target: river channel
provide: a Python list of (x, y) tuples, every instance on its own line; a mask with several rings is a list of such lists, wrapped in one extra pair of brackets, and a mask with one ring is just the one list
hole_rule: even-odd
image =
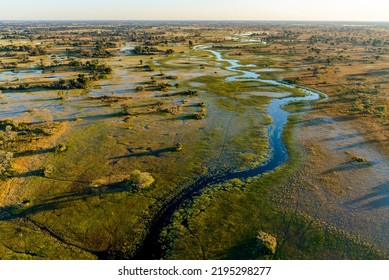
[(151, 222), (146, 236), (133, 259), (160, 259), (163, 255), (163, 250), (158, 242), (161, 232), (169, 223), (173, 214), (177, 210), (187, 201), (200, 194), (203, 189), (209, 186), (220, 183), (224, 181), (236, 178), (245, 179), (270, 172), (283, 165), (288, 160), (288, 151), (282, 139), (283, 131), (288, 120), (289, 112), (282, 110), (284, 106), (292, 102), (305, 101), (311, 101), (319, 99), (320, 95), (313, 91), (293, 85), (274, 80), (264, 80), (260, 78), (260, 74), (252, 71), (238, 69), (241, 68), (247, 69), (256, 65), (243, 65), (237, 60), (223, 58), (222, 52), (213, 50), (209, 50), (207, 46), (197, 46), (196, 48), (211, 52), (219, 62), (226, 62), (230, 65), (225, 68), (237, 74), (226, 79), (227, 82), (247, 80), (252, 80), (276, 86), (281, 86), (284, 88), (299, 89), (306, 95), (301, 97), (296, 97), (274, 98), (268, 105), (268, 113), (273, 121), (269, 126), (267, 131), (269, 144), (268, 159), (260, 165), (251, 169), (240, 171), (228, 171), (222, 174), (207, 176), (199, 178), (193, 183), (185, 188), (171, 199), (166, 202)]

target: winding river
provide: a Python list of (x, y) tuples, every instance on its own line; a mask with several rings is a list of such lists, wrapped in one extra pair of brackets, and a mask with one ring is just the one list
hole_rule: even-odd
[(236, 76), (228, 77), (225, 81), (231, 81), (253, 79), (257, 81), (269, 84), (276, 86), (280, 86), (292, 89), (298, 89), (306, 94), (302, 97), (289, 97), (278, 99), (274, 97), (268, 106), (268, 113), (274, 121), (268, 126), (269, 147), (270, 147), (268, 160), (257, 167), (248, 170), (240, 171), (229, 171), (216, 176), (204, 177), (200, 177), (193, 183), (184, 189), (170, 200), (166, 202), (151, 222), (146, 236), (133, 259), (160, 259), (163, 255), (163, 250), (158, 242), (160, 234), (164, 227), (168, 225), (174, 212), (180, 208), (184, 202), (193, 198), (194, 196), (199, 195), (201, 190), (210, 185), (216, 184), (230, 179), (237, 178), (243, 179), (260, 175), (278, 168), (286, 162), (288, 157), (287, 149), (282, 140), (282, 133), (287, 121), (289, 113), (281, 108), (292, 102), (318, 100), (321, 96), (317, 93), (307, 89), (273, 80), (264, 80), (260, 79), (260, 75), (254, 72), (238, 69), (244, 67), (245, 69), (256, 65), (241, 65), (238, 60), (232, 60), (223, 58), (222, 53), (214, 50), (208, 50), (208, 46), (198, 46), (197, 49), (202, 49), (211, 52), (219, 62), (227, 62), (230, 66), (225, 68), (238, 74)]

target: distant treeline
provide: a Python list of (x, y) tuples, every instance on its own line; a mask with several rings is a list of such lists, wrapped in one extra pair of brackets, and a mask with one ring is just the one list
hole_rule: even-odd
[[(111, 57), (114, 55), (105, 48), (115, 48), (117, 47), (116, 43), (103, 41), (98, 40), (95, 44), (94, 48), (92, 49), (79, 48), (67, 49), (66, 50), (67, 55), (72, 56), (87, 57), (102, 58), (106, 58)], [(82, 46), (84, 42), (75, 42), (71, 45), (76, 46)]]
[(173, 54), (175, 50), (171, 49), (167, 49), (166, 51), (160, 50), (154, 47), (146, 46), (136, 46), (132, 52), (133, 54), (138, 55), (154, 55), (162, 53), (167, 54)]
[(28, 52), (32, 50), (33, 48), (32, 46), (28, 45), (22, 45), (18, 46), (12, 45), (7, 45), (5, 46), (0, 46), (0, 52)]

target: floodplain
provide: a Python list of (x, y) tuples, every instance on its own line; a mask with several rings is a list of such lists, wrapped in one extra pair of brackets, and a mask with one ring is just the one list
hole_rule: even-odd
[(389, 180), (388, 119), (389, 29), (388, 24), (348, 25), (340, 23), (212, 22), (13, 22), (0, 24), (0, 259), (387, 259), (389, 252)]

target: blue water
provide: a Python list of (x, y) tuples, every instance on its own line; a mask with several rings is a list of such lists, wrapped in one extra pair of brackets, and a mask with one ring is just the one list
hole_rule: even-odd
[(0, 72), (0, 81), (5, 81), (8, 79), (15, 79), (15, 78), (19, 79), (23, 78), (27, 76), (30, 76), (38, 74), (42, 74), (43, 71), (41, 70), (35, 70), (31, 69), (33, 70), (21, 70), (17, 72), (10, 71), (6, 71)]
[[(273, 99), (268, 106), (268, 113), (274, 121), (269, 126), (267, 131), (268, 135), (269, 145), (268, 159), (260, 165), (254, 168), (242, 171), (230, 171), (220, 174), (207, 177), (202, 177), (198, 179), (192, 184), (184, 189), (170, 200), (165, 203), (150, 224), (148, 232), (146, 236), (134, 257), (136, 259), (160, 259), (163, 255), (163, 250), (159, 242), (160, 233), (169, 223), (173, 214), (182, 206), (185, 201), (193, 199), (193, 197), (199, 195), (204, 188), (235, 178), (244, 179), (260, 175), (272, 171), (281, 166), (287, 161), (288, 157), (287, 149), (282, 140), (282, 136), (284, 128), (287, 122), (289, 113), (281, 108), (291, 102), (307, 100), (315, 100), (320, 98), (318, 93), (292, 85), (285, 84), (281, 82), (273, 80), (261, 80), (259, 74), (249, 71), (240, 70), (239, 67), (250, 67), (250, 65), (241, 65), (238, 60), (234, 60), (224, 59), (219, 51), (207, 50), (216, 56), (217, 61), (226, 62), (231, 65), (225, 68), (229, 70), (238, 73), (238, 75), (226, 78), (226, 81), (246, 80), (254, 80), (272, 85), (281, 86), (292, 89), (298, 88), (307, 95), (303, 97), (288, 97), (280, 99)], [(207, 49), (207, 47), (202, 46), (198, 49)]]
[(274, 80), (264, 80), (260, 78), (260, 74), (250, 71), (238, 69), (241, 68), (253, 67), (253, 64), (245, 65), (241, 64), (238, 60), (225, 59), (220, 52), (212, 50), (207, 50), (215, 56), (217, 61), (229, 63), (231, 65), (226, 67), (227, 70), (235, 72), (240, 75), (229, 77), (225, 80), (229, 82), (240, 80), (253, 80), (275, 86), (282, 86), (283, 88), (298, 89), (305, 93), (305, 96), (301, 97), (288, 97), (280, 99), (273, 98), (268, 107), (268, 112), (273, 121), (267, 130), (270, 150), (268, 161), (264, 164), (252, 169), (246, 171), (229, 173), (224, 175), (222, 179), (243, 178), (252, 177), (273, 170), (285, 163), (288, 157), (287, 149), (282, 140), (282, 132), (287, 122), (289, 113), (281, 108), (291, 102), (304, 101), (310, 101), (319, 99), (320, 97), (318, 93), (293, 85)]

